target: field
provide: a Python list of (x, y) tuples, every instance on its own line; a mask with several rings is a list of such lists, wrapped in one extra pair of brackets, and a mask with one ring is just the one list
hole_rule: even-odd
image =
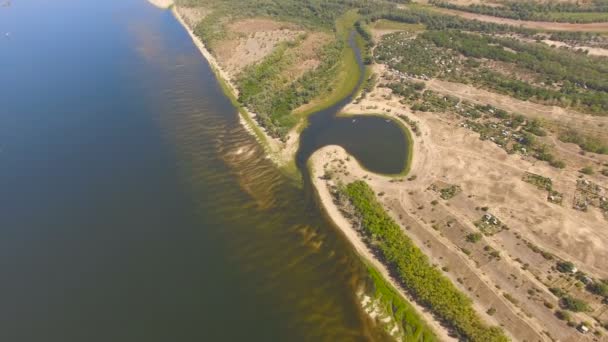
[[(603, 290), (608, 271), (604, 262), (608, 257), (608, 202), (607, 198), (608, 180), (602, 171), (607, 167), (608, 121), (605, 108), (606, 90), (601, 84), (608, 79), (607, 59), (547, 45), (530, 38), (534, 33), (496, 26), (486, 27), (455, 21), (448, 26), (462, 29), (458, 32), (443, 28), (414, 8), (407, 16), (396, 13), (377, 15), (367, 22), (375, 38), (374, 57), (375, 87), (343, 110), (350, 113), (382, 113), (401, 119), (414, 130), (413, 164), (409, 175), (396, 179), (368, 173), (336, 146), (330, 159), (325, 159), (325, 168), (333, 171), (328, 184), (346, 184), (364, 180), (402, 232), (473, 301), (476, 310), (485, 321), (500, 324), (513, 340), (550, 340), (575, 341), (600, 339), (607, 333), (608, 311)], [(582, 334), (576, 329), (583, 324), (592, 334)], [(576, 269), (567, 271), (559, 265), (572, 263)], [(568, 89), (568, 82), (585, 86)]]

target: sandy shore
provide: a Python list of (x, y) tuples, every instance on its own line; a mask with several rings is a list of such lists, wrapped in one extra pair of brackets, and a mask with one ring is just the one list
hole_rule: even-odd
[(353, 246), (358, 254), (377, 269), (381, 273), (385, 280), (389, 281), (394, 288), (398, 290), (401, 295), (408, 300), (418, 313), (434, 331), (441, 341), (458, 341), (448, 335), (448, 331), (443, 327), (439, 323), (430, 312), (416, 303), (408, 295), (390, 275), (386, 266), (377, 259), (363, 241), (347, 219), (342, 214), (334, 202), (328, 187), (331, 183), (321, 178), (324, 173), (324, 165), (335, 159), (345, 160), (349, 158), (348, 169), (354, 177), (361, 178), (368, 173), (356, 164), (353, 157), (349, 157), (348, 153), (341, 147), (333, 145), (324, 147), (316, 151), (309, 160), (309, 164), (312, 180), (318, 199), (335, 226), (341, 230)]
[[(293, 162), (299, 143), (299, 135), (296, 127), (288, 134), (286, 143), (281, 141), (268, 135), (262, 127), (258, 125), (255, 119), (256, 114), (243, 107), (239, 107), (239, 118), (241, 123), (246, 129), (251, 134), (258, 140), (265, 149), (268, 157), (279, 167), (284, 167)], [(173, 6), (173, 0), (147, 0), (153, 5), (160, 8), (167, 8), (171, 7), (172, 13), (188, 33), (196, 47), (207, 61), (217, 77), (227, 86), (228, 95), (234, 98), (238, 98), (239, 94), (238, 90), (232, 78), (221, 66), (217, 60), (206, 47), (200, 38), (195, 34), (193, 30), (187, 23), (178, 6)]]
[[(363, 114), (405, 115), (418, 123), (420, 134), (414, 135), (413, 158), (409, 175), (416, 179), (395, 180), (362, 170), (352, 156), (348, 158), (337, 148), (331, 148), (331, 156), (313, 158), (311, 167), (317, 177), (331, 169), (333, 182), (349, 183), (363, 178), (375, 192), (384, 195), (377, 197), (387, 211), (421, 250), (436, 264), (449, 269), (445, 274), (459, 289), (473, 300), (476, 311), (489, 324), (503, 326), (513, 340), (547, 340), (542, 331), (550, 331), (552, 337), (564, 341), (586, 340), (574, 329), (564, 326), (543, 303), (557, 304), (557, 299), (546, 289), (558, 283), (550, 277), (555, 261), (547, 260), (520, 242), (525, 239), (565, 260), (570, 260), (598, 278), (605, 277), (606, 267), (599, 261), (605, 258), (605, 220), (596, 209), (584, 214), (571, 208), (569, 201), (560, 206), (549, 203), (542, 191), (521, 180), (526, 171), (550, 177), (556, 189), (565, 193), (567, 198), (573, 198), (579, 168), (589, 163), (600, 164), (608, 162), (605, 156), (580, 154), (577, 147), (557, 142), (556, 153), (569, 162), (566, 170), (558, 170), (545, 163), (506, 152), (491, 142), (480, 140), (478, 134), (459, 126), (460, 118), (454, 114), (413, 112), (386, 88), (376, 88), (358, 103), (351, 103), (344, 108), (345, 112)], [(473, 223), (479, 219), (481, 206), (487, 206), (508, 225), (509, 230), (486, 238), (478, 245), (466, 242), (466, 235), (477, 230)], [(442, 187), (452, 184), (462, 186), (462, 194), (449, 200), (442, 200), (431, 185)], [(485, 245), (500, 251), (503, 257), (499, 260), (489, 260), (484, 250)], [(558, 121), (567, 122), (572, 119), (580, 122), (585, 116), (564, 114)], [(350, 229), (349, 223), (334, 218), (339, 212), (330, 215), (341, 229)], [(312, 179), (319, 190), (327, 187), (329, 182), (323, 179)], [(603, 177), (593, 176), (591, 180), (603, 186), (608, 185)], [(538, 289), (535, 300), (529, 300), (528, 288)], [(329, 209), (334, 203), (328, 193), (328, 199), (321, 202)], [(376, 73), (382, 75), (386, 69), (380, 65), (374, 65)], [(517, 299), (513, 303), (505, 299), (505, 293)], [(579, 320), (590, 320), (589, 316), (580, 314)], [(486, 314), (489, 307), (496, 310), (493, 315)], [(586, 296), (583, 289), (575, 294), (582, 297)], [(530, 109), (523, 113), (533, 116)], [(346, 235), (352, 241), (358, 237)], [(492, 100), (486, 95), (484, 103)], [(525, 103), (527, 109), (534, 104)], [(502, 102), (496, 104), (500, 109)]]
[(151, 4), (157, 7), (165, 9), (171, 7), (169, 6), (173, 5), (173, 0), (148, 0)]

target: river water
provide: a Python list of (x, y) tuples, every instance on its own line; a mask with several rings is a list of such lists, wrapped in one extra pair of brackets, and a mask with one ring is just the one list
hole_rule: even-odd
[[(13, 0), (10, 6), (0, 7), (0, 278), (0, 341), (22, 342), (111, 341), (354, 341), (386, 339), (383, 333), (361, 311), (356, 292), (367, 287), (366, 269), (342, 235), (329, 224), (309, 193), (286, 178), (265, 158), (261, 148), (239, 123), (237, 112), (223, 95), (209, 67), (171, 12), (158, 10), (142, 0), (81, 1), (75, 0)], [(363, 151), (360, 159), (378, 158), (358, 145), (363, 135), (394, 149), (402, 137), (386, 140), (395, 129), (379, 118), (367, 127), (363, 121), (344, 141), (352, 140), (352, 152)], [(315, 138), (302, 144), (323, 145), (322, 126), (311, 125)], [(398, 164), (388, 162), (386, 172)]]

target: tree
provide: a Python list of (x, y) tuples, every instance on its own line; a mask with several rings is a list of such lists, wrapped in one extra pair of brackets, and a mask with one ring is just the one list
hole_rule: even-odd
[(559, 262), (557, 265), (557, 270), (563, 273), (571, 273), (574, 269), (575, 267), (573, 263), (571, 262), (565, 261), (567, 262)]
[(584, 301), (573, 297), (569, 295), (565, 295), (561, 300), (561, 306), (565, 309), (575, 312), (585, 312), (590, 311), (590, 308), (588, 304)]

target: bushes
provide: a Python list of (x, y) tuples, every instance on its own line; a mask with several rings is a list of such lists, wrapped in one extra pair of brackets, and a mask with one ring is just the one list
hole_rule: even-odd
[(608, 145), (604, 144), (598, 139), (591, 137), (583, 135), (574, 130), (570, 130), (563, 132), (559, 135), (559, 139), (563, 142), (569, 143), (573, 143), (577, 145), (582, 149), (587, 152), (591, 152), (601, 154), (608, 154)]
[(564, 291), (560, 288), (554, 287), (550, 288), (549, 287), (549, 291), (559, 298), (560, 298), (566, 295), (566, 292)]
[(566, 311), (561, 310), (557, 310), (555, 313), (555, 315), (558, 319), (566, 321), (570, 321), (571, 319), (571, 315)]
[(475, 4), (464, 6), (442, 1), (431, 0), (431, 3), (436, 6), (446, 8), (499, 17), (522, 20), (550, 21), (580, 23), (601, 22), (608, 21), (608, 4), (598, 1), (582, 6), (578, 4), (565, 2), (546, 2), (542, 3), (532, 1), (504, 2), (499, 6), (491, 6), (483, 4)]
[(588, 304), (584, 301), (573, 297), (569, 295), (565, 295), (561, 300), (560, 303), (563, 308), (574, 312), (585, 312), (590, 311), (590, 308)]
[(602, 281), (598, 282), (596, 282), (590, 283), (587, 287), (588, 290), (593, 293), (600, 296), (607, 297), (608, 297), (608, 282)]
[(482, 234), (478, 233), (471, 233), (466, 236), (466, 239), (468, 242), (475, 243), (481, 240), (482, 236)]
[(570, 273), (574, 271), (575, 267), (573, 263), (571, 262), (566, 261), (564, 262), (558, 262), (557, 265), (557, 270), (563, 273)]
[(307, 72), (295, 81), (287, 79), (282, 75), (282, 71), (293, 63), (294, 57), (291, 55), (286, 43), (276, 48), (274, 52), (259, 63), (245, 68), (239, 76), (237, 82), (240, 94), (239, 101), (257, 114), (257, 120), (268, 132), (271, 136), (283, 138), (296, 123), (296, 118), (292, 115), (292, 111), (323, 93), (328, 92), (337, 71), (335, 67), (340, 61), (345, 45), (341, 40), (327, 45), (320, 50), (320, 56), (321, 64), (315, 69)]
[(484, 324), (472, 307), (471, 300), (459, 291), (439, 270), (432, 266), (427, 258), (401, 230), (399, 226), (388, 216), (376, 199), (373, 192), (364, 181), (356, 181), (346, 186), (343, 190), (354, 206), (362, 221), (362, 232), (367, 243), (375, 247), (388, 265), (395, 273), (405, 288), (423, 304), (428, 307), (440, 318), (455, 329), (459, 334), (472, 341), (506, 341), (508, 340), (499, 327), (489, 327)]
[[(605, 115), (608, 110), (608, 68), (603, 60), (562, 50), (556, 51), (542, 44), (520, 42), (516, 39), (500, 38), (448, 30), (431, 30), (418, 35), (415, 39), (403, 34), (388, 35), (375, 51), (377, 59), (402, 72), (423, 77), (437, 77), (464, 83), (473, 82), (486, 88), (524, 100), (533, 100), (544, 104), (575, 108), (597, 115)], [(502, 74), (487, 68), (473, 68), (465, 61), (484, 58), (512, 64), (536, 77), (536, 86), (511, 76)], [(543, 136), (545, 133), (536, 122), (531, 124), (528, 130), (534, 134)], [(457, 56), (463, 54), (468, 59), (461, 61)]]

